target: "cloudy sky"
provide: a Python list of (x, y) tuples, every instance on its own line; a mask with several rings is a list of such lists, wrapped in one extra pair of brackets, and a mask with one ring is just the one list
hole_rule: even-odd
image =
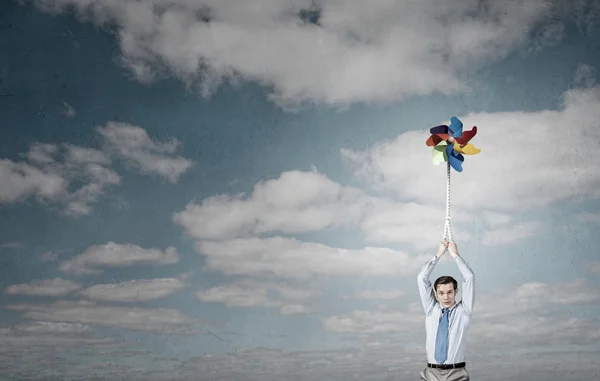
[[(428, 0), (410, 1), (296, 0), (9, 0), (0, 4), (0, 355), (0, 378), (15, 380), (282, 380), (415, 380), (425, 364), (423, 319), (415, 277), (442, 237), (445, 201), (445, 166), (432, 166), (427, 130), (456, 116), (479, 131), (473, 142), (482, 152), (465, 160), (464, 172), (452, 174), (452, 228), (460, 251), (476, 274), (476, 303), (467, 356), (473, 379), (580, 380), (599, 377), (600, 297), (600, 83), (600, 2), (589, 0)], [(443, 257), (432, 276), (460, 276), (451, 258)]]

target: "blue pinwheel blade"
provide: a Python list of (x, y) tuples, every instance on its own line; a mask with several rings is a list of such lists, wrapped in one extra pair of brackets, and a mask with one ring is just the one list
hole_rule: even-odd
[(448, 132), (448, 126), (446, 125), (441, 125), (433, 127), (429, 130), (432, 135), (441, 134), (447, 134)]
[(456, 138), (458, 138), (462, 137), (463, 128), (463, 124), (458, 118), (453, 116), (450, 120), (451, 122), (449, 129), (451, 131), (451, 135)]
[(454, 145), (454, 143), (451, 144), (446, 146), (446, 153), (448, 158), (448, 162), (449, 162), (452, 168), (458, 172), (462, 172), (463, 168), (462, 169), (462, 164), (464, 161), (464, 156), (453, 149)]

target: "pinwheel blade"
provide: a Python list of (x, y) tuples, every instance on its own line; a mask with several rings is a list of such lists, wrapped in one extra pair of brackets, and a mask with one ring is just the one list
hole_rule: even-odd
[(433, 127), (429, 130), (432, 135), (441, 134), (448, 134), (449, 130), (447, 125), (441, 125)]
[(446, 162), (448, 159), (446, 151), (446, 146), (444, 145), (442, 146), (437, 146), (433, 148), (432, 153), (432, 160), (433, 164), (437, 166), (438, 165), (443, 162)]
[(455, 138), (456, 142), (463, 146), (465, 145), (476, 135), (477, 131), (477, 127), (475, 125), (471, 130), (464, 131), (463, 130), (462, 137)]
[(462, 134), (463, 124), (458, 118), (453, 116), (450, 120), (451, 122), (449, 129), (451, 134), (454, 138), (458, 138), (462, 137)]
[(460, 145), (456, 144), (454, 146), (454, 150), (459, 153), (469, 155), (473, 155), (477, 154), (481, 152), (481, 150), (477, 148), (473, 145), (469, 143), (461, 147)]
[(464, 161), (464, 156), (454, 150), (453, 145), (454, 147), (454, 143), (446, 146), (446, 152), (448, 159), (449, 162), (452, 168), (456, 170), (458, 172), (462, 172), (462, 164)]
[(436, 135), (431, 135), (426, 142), (426, 145), (429, 146), (437, 146), (440, 142), (444, 141), (444, 142), (448, 139), (449, 135), (447, 134), (434, 134)]

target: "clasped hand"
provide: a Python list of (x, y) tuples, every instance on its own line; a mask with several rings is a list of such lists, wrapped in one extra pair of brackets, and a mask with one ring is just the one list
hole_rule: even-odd
[(449, 242), (445, 239), (440, 242), (436, 256), (440, 257), (448, 250), (450, 254), (454, 257), (458, 256), (458, 251), (456, 243), (454, 241), (450, 242)]

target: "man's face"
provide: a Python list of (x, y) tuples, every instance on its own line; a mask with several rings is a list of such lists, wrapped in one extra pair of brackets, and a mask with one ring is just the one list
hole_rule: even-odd
[(439, 284), (437, 288), (436, 296), (438, 301), (442, 306), (444, 308), (448, 308), (452, 306), (455, 302), (456, 292), (452, 283), (446, 284)]

